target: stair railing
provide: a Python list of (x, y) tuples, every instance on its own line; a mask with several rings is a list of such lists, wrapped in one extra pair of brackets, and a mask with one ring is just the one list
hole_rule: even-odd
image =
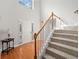
[[(50, 16), (43, 25), (36, 34), (35, 32), (34, 35), (34, 51), (35, 55), (34, 53), (34, 59), (37, 59), (37, 38), (38, 36), (46, 26), (48, 24), (54, 20), (54, 16), (55, 17), (62, 21), (60, 17), (56, 16), (52, 11), (52, 14)], [(52, 22), (51, 25), (52, 27)], [(48, 33), (48, 35), (49, 35), (49, 34)], [(41, 47), (42, 47), (42, 46), (41, 45)], [(38, 54), (39, 54), (39, 53), (38, 52)]]

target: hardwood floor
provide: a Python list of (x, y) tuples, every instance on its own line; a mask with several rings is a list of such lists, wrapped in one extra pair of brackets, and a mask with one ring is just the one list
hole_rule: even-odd
[[(30, 42), (32, 43), (24, 44), (15, 48), (10, 51), (9, 50), (8, 56), (6, 53), (0, 54), (0, 59), (34, 59), (34, 42)], [(40, 47), (40, 45), (38, 43), (40, 43), (40, 41), (37, 41), (37, 43), (37, 52)]]

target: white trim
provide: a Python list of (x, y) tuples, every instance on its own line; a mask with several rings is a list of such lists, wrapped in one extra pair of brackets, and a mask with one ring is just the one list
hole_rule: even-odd
[(34, 9), (34, 0), (32, 0), (32, 9)]

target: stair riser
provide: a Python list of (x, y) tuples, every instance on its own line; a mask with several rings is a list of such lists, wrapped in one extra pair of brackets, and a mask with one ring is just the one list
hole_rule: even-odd
[(44, 59), (57, 59), (51, 56), (46, 54), (46, 55), (41, 58)]
[(44, 57), (42, 57), (42, 59), (47, 59)]
[(47, 49), (46, 52), (47, 54), (51, 55), (51, 56), (56, 58), (57, 59), (67, 59), (63, 57)]
[(78, 40), (78, 37), (76, 36), (69, 35), (57, 34), (53, 34), (53, 37), (58, 37), (65, 38)]
[(62, 47), (49, 43), (49, 47), (55, 48), (56, 49), (67, 53), (77, 57), (78, 55), (77, 51), (73, 51), (73, 50)]
[(50, 41), (55, 42), (67, 45), (72, 46), (77, 48), (78, 47), (78, 43), (76, 43), (68, 41), (56, 39), (53, 39)]
[(54, 33), (65, 33), (74, 34), (78, 34), (78, 32), (77, 31), (73, 31), (65, 30), (55, 30)]
[(64, 30), (69, 30), (78, 31), (78, 26), (67, 26), (62, 28), (66, 29)]

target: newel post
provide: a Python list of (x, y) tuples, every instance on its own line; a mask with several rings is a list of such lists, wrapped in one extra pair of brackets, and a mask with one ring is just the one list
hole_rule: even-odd
[(35, 54), (34, 59), (37, 59), (37, 52), (36, 48), (37, 50), (36, 43), (37, 35), (38, 34), (34, 33), (34, 41), (35, 39), (34, 46), (34, 50)]

